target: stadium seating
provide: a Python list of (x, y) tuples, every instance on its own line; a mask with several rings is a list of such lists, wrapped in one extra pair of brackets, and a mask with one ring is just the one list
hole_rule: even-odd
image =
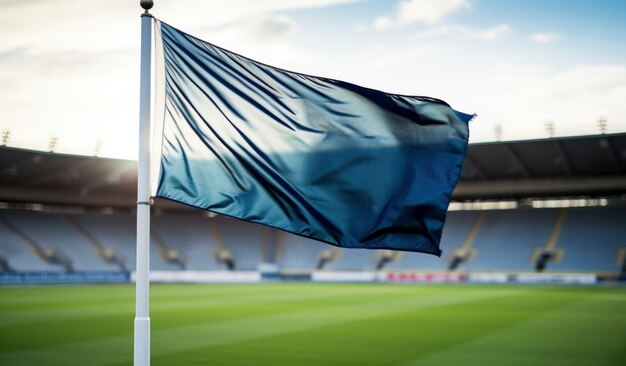
[[(387, 263), (384, 268), (393, 269), (446, 270), (447, 264), (444, 259), (446, 254), (450, 252), (452, 248), (458, 247), (463, 241), (476, 216), (475, 212), (464, 211), (462, 212), (449, 212), (447, 222), (442, 238), (441, 247), (444, 252), (444, 257), (438, 257), (421, 253), (404, 252), (400, 255), (398, 260)], [(285, 260), (280, 264), (285, 268), (314, 268), (322, 251), (333, 248), (332, 246), (318, 243), (309, 239), (293, 236), (284, 246), (283, 256)], [(340, 254), (338, 259), (327, 264), (324, 268), (330, 270), (372, 270), (376, 268), (376, 258), (381, 252), (357, 249), (340, 249)]]
[(235, 261), (235, 269), (240, 270), (257, 270), (258, 266), (262, 259), (261, 250), (261, 243), (263, 236), (263, 226), (259, 225), (242, 223), (241, 221), (234, 219), (222, 217), (217, 217), (212, 219), (215, 223), (214, 228), (219, 228), (219, 233), (225, 247), (232, 255)]
[[(78, 271), (107, 271), (116, 270), (117, 268), (101, 260), (98, 256), (93, 246), (84, 238), (66, 221), (62, 215), (38, 212), (18, 211), (3, 212), (3, 217), (29, 236), (43, 248), (56, 251), (70, 259), (73, 270)], [(35, 268), (39, 270), (49, 270), (58, 271), (64, 269), (56, 265), (52, 265), (33, 254), (32, 259), (25, 268), (14, 258), (8, 257), (9, 264), (17, 270)], [(21, 247), (21, 252), (33, 252), (21, 238), (7, 239), (7, 245), (13, 245), (17, 242)]]
[(558, 215), (558, 210), (552, 209), (521, 209), (515, 210), (489, 211), (475, 239), (473, 247), (478, 251), (474, 261), (462, 264), (461, 269), (476, 270), (523, 270), (530, 271), (534, 270), (534, 264), (530, 260), (533, 250), (538, 247), (543, 247), (547, 242)]
[(188, 270), (221, 270), (226, 269), (224, 265), (215, 261), (213, 254), (216, 249), (215, 239), (211, 231), (208, 223), (209, 219), (203, 215), (191, 214), (176, 214), (165, 216), (152, 216), (152, 231), (158, 234), (167, 245), (172, 248), (180, 251), (185, 256)]
[[(63, 269), (59, 266), (50, 264), (38, 257), (25, 241), (4, 225), (0, 224), (0, 254), (6, 261), (9, 267), (16, 271), (62, 271)], [(5, 220), (7, 216), (11, 216), (12, 212), (2, 212), (1, 214)]]
[(443, 252), (442, 257), (438, 257), (431, 255), (426, 255), (419, 253), (405, 252), (397, 262), (392, 262), (385, 266), (386, 269), (408, 269), (431, 270), (445, 270), (448, 265), (446, 260), (455, 248), (461, 247), (467, 235), (477, 216), (477, 212), (473, 211), (452, 211), (447, 214), (447, 219), (442, 236), (441, 244), (441, 248)]
[[(136, 220), (134, 216), (126, 215), (85, 214), (76, 216), (76, 220), (89, 231), (91, 232), (93, 236), (107, 248), (114, 250), (119, 256), (123, 258), (127, 265), (131, 269), (135, 267), (135, 260)], [(151, 256), (150, 267), (154, 270), (173, 270), (179, 267), (166, 262), (158, 253), (158, 247), (151, 245)]]
[(561, 262), (549, 265), (549, 269), (557, 270), (592, 271), (619, 271), (622, 266), (614, 261), (620, 248), (626, 246), (626, 207), (593, 207), (585, 208), (570, 209), (561, 234), (557, 243), (558, 247), (566, 248)]
[[(120, 271), (120, 266), (105, 260), (102, 251), (108, 250), (124, 261), (128, 269), (135, 268), (135, 217), (128, 214), (109, 215), (88, 213), (71, 215), (28, 211), (5, 210), (0, 212), (0, 258), (11, 268), (18, 271), (64, 271), (63, 266), (46, 261), (29, 240), (33, 241), (41, 250), (54, 251), (61, 256), (68, 257), (74, 271)], [(183, 212), (164, 215), (152, 215), (151, 270), (223, 270), (228, 268), (214, 256), (218, 251), (225, 252), (232, 257), (237, 270), (257, 270), (261, 262), (267, 261), (262, 250), (263, 238), (267, 238), (268, 230), (262, 226), (222, 217), (210, 218), (199, 212)], [(559, 209), (488, 210), (476, 232), (472, 246), (477, 253), (473, 260), (461, 263), (459, 271), (534, 271), (531, 259), (534, 250), (546, 246), (559, 214)], [(626, 247), (626, 207), (595, 207), (591, 208), (569, 208), (556, 245), (563, 253), (560, 262), (548, 262), (546, 271), (619, 271), (622, 265), (615, 262), (620, 249)], [(281, 270), (308, 271), (316, 268), (321, 254), (330, 250), (337, 252), (324, 266), (324, 270), (374, 270), (383, 251), (341, 249), (292, 234), (283, 234), (272, 250), (273, 260)], [(449, 212), (441, 243), (444, 254), (440, 257), (418, 253), (403, 253), (385, 264), (385, 269), (403, 270), (446, 271), (451, 254), (464, 243), (478, 216), (478, 211)], [(184, 261), (183, 267), (166, 254), (178, 254)]]
[(330, 248), (331, 246), (323, 243), (292, 234), (286, 234), (283, 236), (282, 247), (278, 260), (278, 264), (284, 269), (291, 270), (309, 270), (317, 266), (318, 259), (322, 251)]

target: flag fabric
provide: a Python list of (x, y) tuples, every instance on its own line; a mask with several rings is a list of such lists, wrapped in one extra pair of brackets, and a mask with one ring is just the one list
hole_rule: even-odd
[(405, 250), (441, 255), (439, 244), (451, 195), (457, 183), (467, 148), (469, 115), (457, 112), (443, 101), (431, 98), (390, 94), (345, 82), (288, 71), (263, 64), (198, 39), (162, 22), (156, 21), (162, 49), (164, 80), (164, 113), (159, 175), (155, 195), (205, 210), (272, 227), (342, 247)]

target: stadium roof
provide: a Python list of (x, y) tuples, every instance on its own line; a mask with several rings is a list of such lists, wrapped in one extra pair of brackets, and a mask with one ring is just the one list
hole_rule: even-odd
[[(626, 134), (620, 134), (554, 138), (539, 140), (482, 143), (470, 145), (460, 182), (452, 198), (458, 201), (489, 199), (515, 199), (535, 197), (586, 196), (606, 196), (626, 194)], [(134, 206), (136, 199), (136, 161), (59, 154), (48, 152), (26, 150), (3, 146), (0, 150), (0, 201), (4, 202), (127, 207)], [(166, 207), (175, 207), (174, 203), (164, 203)]]
[(626, 193), (626, 134), (552, 138), (548, 139), (474, 144), (470, 146), (464, 166), (460, 184), (454, 194), (455, 199), (511, 198), (584, 195), (591, 196), (621, 194)]

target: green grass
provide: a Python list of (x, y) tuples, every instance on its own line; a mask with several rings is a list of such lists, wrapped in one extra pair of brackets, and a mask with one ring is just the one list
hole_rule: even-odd
[[(152, 365), (459, 365), (624, 365), (626, 358), (626, 287), (445, 285), (441, 286), (383, 285), (261, 284), (256, 285), (156, 285), (151, 288)], [(134, 313), (134, 290), (132, 286), (63, 286), (12, 288), (0, 288), (0, 366), (37, 365), (76, 365), (107, 366), (132, 364), (132, 325)]]

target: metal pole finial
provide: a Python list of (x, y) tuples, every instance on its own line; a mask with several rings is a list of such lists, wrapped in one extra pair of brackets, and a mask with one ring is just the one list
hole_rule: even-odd
[(153, 7), (154, 3), (152, 0), (140, 0), (140, 6), (144, 9), (146, 14), (148, 14), (150, 9)]

